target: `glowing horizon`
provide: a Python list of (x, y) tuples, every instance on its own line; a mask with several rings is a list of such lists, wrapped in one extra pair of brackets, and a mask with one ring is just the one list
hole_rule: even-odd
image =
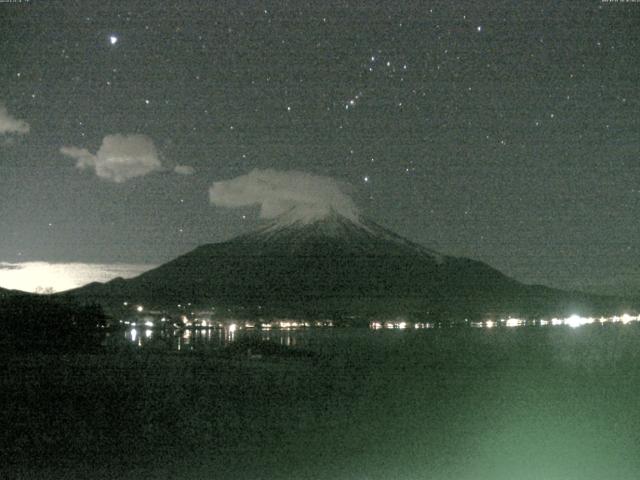
[(36, 293), (46, 290), (51, 290), (56, 293), (80, 287), (92, 282), (105, 282), (118, 277), (132, 278), (154, 267), (153, 265), (116, 263), (112, 264), (90, 263), (71, 262), (67, 263), (54, 263), (39, 261), (14, 263), (0, 262), (0, 288)]

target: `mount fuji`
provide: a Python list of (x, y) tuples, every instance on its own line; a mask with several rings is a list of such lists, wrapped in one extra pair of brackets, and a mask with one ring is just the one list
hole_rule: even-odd
[(420, 319), (460, 318), (505, 315), (539, 315), (596, 312), (610, 307), (614, 299), (523, 284), (479, 261), (444, 255), (404, 238), (367, 219), (357, 216), (344, 216), (331, 210), (311, 217), (285, 213), (260, 229), (224, 242), (203, 245), (161, 266), (128, 280), (119, 278), (103, 284), (95, 283), (62, 294), (84, 302), (97, 302), (111, 312), (118, 312), (125, 302), (175, 312), (179, 305), (190, 305), (190, 310), (215, 309), (249, 317), (279, 315), (363, 319), (402, 315)]

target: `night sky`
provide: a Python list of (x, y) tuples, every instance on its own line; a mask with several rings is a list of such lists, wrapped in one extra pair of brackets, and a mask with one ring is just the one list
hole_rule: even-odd
[[(349, 2), (41, 1), (0, 3), (0, 169), (0, 286), (28, 288), (15, 279), (26, 262), (39, 262), (38, 286), (62, 289), (61, 278), (86, 270), (86, 279), (133, 273), (173, 258), (201, 244), (225, 240), (259, 225), (258, 207), (224, 208), (209, 203), (211, 183), (231, 179), (258, 169), (293, 170), (332, 177), (345, 185), (364, 216), (440, 252), (479, 259), (520, 280), (570, 288), (588, 284), (640, 289), (640, 3), (588, 1), (476, 2)], [(109, 160), (118, 157), (125, 163), (110, 167)], [(47, 268), (57, 268), (55, 277), (46, 277)]]

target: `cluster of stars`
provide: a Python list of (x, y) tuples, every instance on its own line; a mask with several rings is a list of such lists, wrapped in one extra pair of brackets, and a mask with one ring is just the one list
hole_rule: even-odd
[(345, 105), (345, 109), (348, 110), (351, 108), (355, 107), (357, 102), (359, 101), (362, 96), (362, 92), (360, 92), (357, 94), (352, 98), (347, 101)]
[[(378, 55), (371, 55), (367, 64), (366, 65), (366, 71), (371, 74), (380, 68), (382, 73), (387, 75), (391, 78), (395, 78), (395, 74), (399, 71), (402, 74), (397, 78), (401, 82), (405, 81), (404, 73), (408, 70), (408, 66), (405, 62), (399, 67), (395, 66), (391, 59), (383, 59), (381, 50), (378, 50)], [(364, 95), (363, 90), (361, 89), (344, 103), (345, 110), (349, 110), (354, 108)], [(368, 88), (372, 90), (374, 89), (370, 81), (366, 79), (365, 80), (367, 84), (371, 84)], [(397, 102), (397, 107), (402, 107), (402, 102)]]

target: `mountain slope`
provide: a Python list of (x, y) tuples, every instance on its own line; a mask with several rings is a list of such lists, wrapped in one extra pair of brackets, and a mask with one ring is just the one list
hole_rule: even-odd
[(333, 213), (309, 223), (281, 218), (261, 229), (226, 242), (204, 245), (155, 269), (129, 280), (117, 279), (105, 284), (92, 284), (68, 293), (84, 301), (97, 301), (112, 310), (126, 302), (175, 311), (179, 305), (192, 304), (192, 309), (229, 308), (247, 315), (280, 314), (315, 316), (345, 316), (407, 315), (436, 318), (443, 316), (477, 316), (491, 314), (540, 314), (557, 309), (563, 305), (592, 309), (598, 306), (592, 297), (539, 287), (523, 285), (481, 262), (442, 255), (401, 237), (368, 220), (355, 221)]
[(1, 288), (0, 289), (0, 299), (5, 298), (16, 296), (30, 296), (34, 295), (28, 292), (24, 292), (19, 290), (12, 290)]

